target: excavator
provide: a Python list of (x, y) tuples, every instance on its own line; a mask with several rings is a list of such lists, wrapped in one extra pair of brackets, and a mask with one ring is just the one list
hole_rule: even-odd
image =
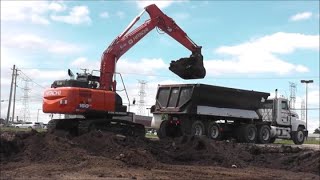
[[(183, 79), (201, 79), (205, 77), (206, 71), (203, 65), (203, 57), (201, 53), (201, 47), (194, 43), (180, 27), (176, 24), (174, 20), (165, 14), (154, 4), (146, 7), (128, 26), (120, 35), (113, 40), (113, 41), (103, 53), (101, 59), (100, 76), (93, 75), (93, 73), (77, 73), (76, 79), (69, 69), (68, 73), (71, 78), (67, 80), (58, 80), (54, 81), (50, 88), (45, 90), (43, 100), (43, 113), (74, 115), (81, 115), (82, 117), (59, 119), (53, 119), (48, 122), (48, 131), (64, 130), (73, 135), (80, 135), (95, 130), (111, 131), (117, 133), (134, 136), (145, 136), (145, 130), (143, 125), (126, 120), (120, 117), (128, 116), (127, 106), (123, 105), (122, 99), (117, 93), (116, 70), (116, 66), (118, 59), (151, 31), (155, 28), (157, 28), (166, 33), (192, 52), (190, 57), (180, 59), (175, 61), (171, 61), (169, 69), (174, 73)], [(145, 12), (149, 13), (150, 18), (141, 25), (130, 32), (129, 31), (136, 23)]]

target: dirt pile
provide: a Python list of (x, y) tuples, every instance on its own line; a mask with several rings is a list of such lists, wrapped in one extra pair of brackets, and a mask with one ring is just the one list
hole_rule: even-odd
[(1, 134), (0, 141), (1, 145), (0, 150), (0, 163), (7, 163), (12, 161), (62, 163), (73, 165), (78, 164), (92, 158), (114, 161), (124, 163), (128, 168), (129, 166), (149, 168), (163, 166), (164, 164), (191, 165), (199, 165), (203, 166), (212, 165), (227, 167), (241, 168), (249, 166), (255, 166), (289, 170), (293, 171), (310, 172), (319, 174), (320, 151), (305, 150), (288, 146), (276, 147), (259, 146), (250, 144), (242, 144), (231, 142), (216, 142), (205, 138), (191, 137), (186, 136), (174, 139), (167, 139), (159, 141), (142, 138), (138, 138), (121, 136), (110, 133), (96, 131), (77, 137), (68, 137), (68, 135), (61, 133), (49, 134), (51, 133), (38, 133), (33, 131), (29, 133), (5, 134)]

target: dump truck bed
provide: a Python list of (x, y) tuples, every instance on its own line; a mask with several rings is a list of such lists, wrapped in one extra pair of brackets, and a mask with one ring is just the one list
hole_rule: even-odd
[(174, 84), (172, 85), (159, 85), (157, 94), (156, 99), (156, 104), (154, 113), (181, 113), (194, 114), (198, 113), (197, 109), (201, 106), (202, 107), (211, 107), (220, 108), (235, 109), (255, 111), (262, 107), (262, 101), (267, 99), (270, 94), (269, 93), (238, 89), (202, 84)]

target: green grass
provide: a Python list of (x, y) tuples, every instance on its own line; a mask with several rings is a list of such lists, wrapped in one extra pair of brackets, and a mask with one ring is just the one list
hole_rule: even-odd
[(158, 138), (158, 136), (150, 133), (146, 133), (145, 137), (148, 138), (154, 138), (154, 139)]
[[(286, 144), (293, 145), (294, 144), (292, 140), (277, 139), (275, 142), (275, 144)], [(304, 144), (320, 144), (320, 141), (318, 140), (305, 140)]]

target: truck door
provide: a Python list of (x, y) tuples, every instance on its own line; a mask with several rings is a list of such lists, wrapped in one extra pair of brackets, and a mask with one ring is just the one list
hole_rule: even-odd
[(279, 124), (284, 125), (290, 125), (291, 118), (289, 109), (288, 104), (289, 103), (285, 100), (281, 100), (281, 122), (278, 122)]

